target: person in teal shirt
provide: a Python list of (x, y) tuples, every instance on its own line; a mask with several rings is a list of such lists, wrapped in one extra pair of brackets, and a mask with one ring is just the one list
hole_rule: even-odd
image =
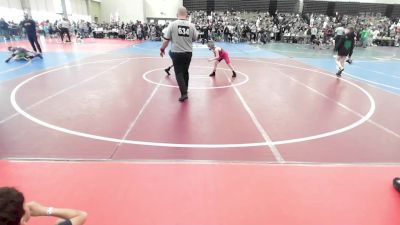
[(362, 46), (365, 48), (367, 48), (368, 44), (368, 40), (370, 35), (370, 32), (368, 28), (367, 27), (363, 27), (365, 28), (361, 31), (360, 35), (361, 37)]

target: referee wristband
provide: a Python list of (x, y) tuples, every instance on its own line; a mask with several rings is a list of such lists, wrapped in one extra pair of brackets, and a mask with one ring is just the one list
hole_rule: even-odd
[(49, 216), (53, 214), (54, 208), (53, 207), (49, 207), (47, 210), (47, 215), (49, 215)]

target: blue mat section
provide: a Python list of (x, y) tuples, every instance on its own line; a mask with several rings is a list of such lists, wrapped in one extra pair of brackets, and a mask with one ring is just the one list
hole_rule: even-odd
[[(36, 58), (33, 59), (31, 64), (23, 67), (23, 65), (27, 63), (26, 61), (13, 61), (9, 63), (0, 62), (0, 81), (8, 80), (17, 77), (25, 75), (30, 73), (42, 71), (46, 69), (52, 68), (64, 65), (72, 62), (81, 60), (94, 54), (92, 53), (60, 53), (51, 52), (43, 54), (44, 59)], [(9, 57), (9, 52), (0, 52), (0, 58), (5, 59)]]
[[(301, 58), (290, 56), (286, 54), (277, 52), (271, 47), (280, 49), (285, 48), (295, 52), (298, 51), (304, 51), (305, 46), (278, 44), (274, 44), (266, 45), (261, 47), (244, 43), (238, 44), (234, 44), (221, 42), (216, 44), (227, 50), (232, 58), (250, 58), (291, 59), (325, 70), (334, 74), (336, 71), (335, 59), (330, 55), (330, 51), (322, 52), (327, 54), (312, 58)], [(349, 76), (394, 93), (400, 94), (400, 61), (394, 60), (388, 60), (382, 61), (374, 60), (362, 61), (362, 59), (357, 59), (358, 54), (355, 54), (353, 65), (346, 65), (345, 76)], [(49, 52), (44, 54), (44, 59), (35, 58), (31, 64), (25, 66), (26, 62), (23, 61), (6, 63), (0, 61), (0, 81), (8, 80), (13, 78), (40, 71), (64, 65), (76, 61), (80, 61), (97, 53), (89, 53), (77, 52), (73, 53), (55, 52)], [(161, 42), (146, 41), (140, 44), (135, 45), (109, 52), (116, 57), (129, 57), (136, 55), (154, 57), (159, 57), (159, 50)], [(208, 58), (213, 56), (212, 52), (208, 50), (207, 46), (197, 42), (194, 46), (194, 57), (203, 57)], [(4, 60), (9, 56), (9, 52), (0, 52), (0, 59)], [(388, 57), (392, 56), (395, 49), (383, 49), (387, 51)]]
[[(221, 42), (216, 44), (228, 51), (231, 57), (250, 58), (288, 58), (288, 57), (257, 46), (253, 46), (248, 44), (235, 44), (225, 43)], [(124, 49), (114, 51), (110, 52), (116, 54), (129, 55), (134, 54), (150, 56), (159, 56), (159, 50), (162, 42), (156, 42), (148, 41), (137, 45), (134, 45)], [(193, 57), (212, 57), (212, 51), (208, 50), (207, 46), (200, 43), (194, 44), (194, 48)], [(167, 51), (170, 49), (168, 47)]]
[[(367, 83), (374, 85), (378, 87), (394, 93), (400, 94), (400, 62), (396, 61), (363, 61), (357, 62), (357, 58), (352, 65), (347, 64), (345, 67), (345, 72), (344, 76), (349, 76), (360, 80)], [(296, 60), (300, 61), (307, 64), (326, 70), (333, 74), (337, 72), (336, 67), (335, 60), (332, 56), (332, 59), (301, 59), (297, 58)]]

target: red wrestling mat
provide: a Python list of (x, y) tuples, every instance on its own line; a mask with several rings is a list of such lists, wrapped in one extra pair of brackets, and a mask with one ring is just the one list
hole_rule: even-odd
[[(87, 225), (172, 225), (267, 225), (342, 225), (346, 224), (363, 225), (398, 225), (400, 221), (400, 195), (392, 188), (391, 183), (393, 177), (400, 174), (400, 166), (364, 167), (344, 166), (336, 167), (223, 164), (157, 164), (113, 163), (15, 162), (1, 161), (0, 166), (0, 186), (15, 186), (24, 192), (28, 200), (35, 200), (48, 205), (77, 208), (88, 211), (89, 215)], [(32, 219), (32, 225), (53, 224), (48, 218)]]
[[(2, 83), (0, 91), (0, 142), (0, 158), (96, 160), (102, 159), (131, 160), (202, 160), (290, 162), (353, 163), (400, 163), (400, 128), (399, 124), (400, 104), (396, 104), (399, 97), (361, 83), (343, 79), (339, 80), (327, 73), (292, 60), (263, 60), (231, 59), (238, 69), (238, 77), (232, 80), (224, 65), (219, 69), (215, 78), (209, 79), (210, 63), (204, 58), (194, 58), (192, 62), (190, 100), (182, 104), (178, 103), (179, 92), (174, 75), (167, 77), (163, 69), (172, 63), (168, 58), (137, 56), (115, 58), (110, 55), (99, 55), (75, 64), (55, 68), (47, 72), (25, 76)], [(279, 142), (271, 147), (265, 143)]]

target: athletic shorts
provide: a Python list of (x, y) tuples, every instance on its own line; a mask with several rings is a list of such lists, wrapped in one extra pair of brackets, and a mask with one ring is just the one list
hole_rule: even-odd
[(344, 50), (340, 49), (338, 51), (338, 56), (340, 56), (345, 57), (349, 55), (349, 50), (342, 49)]
[(226, 60), (224, 61), (228, 64), (230, 64), (230, 59), (228, 53), (225, 52), (225, 54), (221, 55), (219, 59), (218, 60), (220, 63), (222, 60)]
[(312, 43), (316, 38), (316, 35), (311, 35), (311, 39), (310, 39)]
[(62, 222), (57, 225), (72, 225), (72, 222), (68, 219), (66, 220), (65, 220)]

